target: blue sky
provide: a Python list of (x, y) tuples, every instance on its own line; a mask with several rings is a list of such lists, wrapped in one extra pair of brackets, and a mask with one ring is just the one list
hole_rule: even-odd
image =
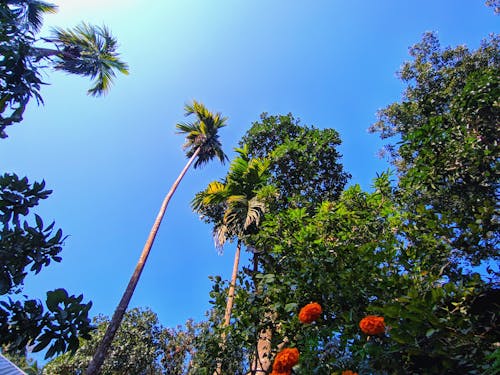
[[(73, 26), (82, 21), (109, 26), (119, 41), (122, 58), (130, 64), (130, 76), (119, 76), (109, 95), (103, 98), (88, 97), (85, 93), (90, 84), (85, 79), (51, 71), (44, 78), (50, 85), (43, 88), (44, 107), (31, 102), (23, 123), (8, 129), (9, 138), (0, 142), (0, 170), (28, 176), (32, 181), (44, 179), (54, 192), (36, 211), (47, 221), (53, 220), (68, 234), (61, 263), (52, 265), (26, 282), (25, 293), (44, 300), (46, 290), (63, 287), (73, 294), (83, 294), (94, 303), (91, 313), (111, 315), (128, 281), (163, 198), (186, 161), (181, 148), (183, 138), (175, 134), (175, 124), (183, 119), (183, 104), (195, 99), (228, 117), (228, 127), (221, 130), (224, 149), (231, 157), (239, 139), (262, 112), (277, 114), (291, 112), (305, 124), (335, 128), (341, 135), (344, 167), (353, 177), (350, 184), (358, 183), (368, 190), (375, 174), (389, 167), (377, 154), (383, 143), (366, 129), (376, 120), (375, 111), (401, 98), (402, 85), (394, 74), (408, 57), (408, 47), (419, 41), (424, 31), (436, 31), (443, 45), (465, 44), (475, 49), (490, 32), (498, 32), (499, 18), (480, 1), (461, 0), (307, 1), (152, 0), (146, 3), (138, 0), (61, 0), (59, 14), (47, 16), (45, 31), (51, 26)], [(230, 276), (234, 247), (228, 244), (222, 257), (214, 250), (210, 227), (202, 223), (190, 208), (191, 198), (213, 180), (223, 177), (227, 168), (215, 162), (201, 170), (190, 170), (172, 200), (130, 307), (147, 306), (157, 313), (163, 326), (174, 326), (192, 318), (200, 321), (209, 307), (210, 275)]]

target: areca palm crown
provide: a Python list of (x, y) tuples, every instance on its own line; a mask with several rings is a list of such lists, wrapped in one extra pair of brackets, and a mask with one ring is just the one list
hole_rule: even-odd
[[(253, 233), (257, 228), (265, 213), (268, 201), (278, 194), (273, 185), (268, 185), (269, 177), (269, 160), (261, 158), (250, 159), (248, 155), (248, 149), (245, 145), (242, 149), (236, 149), (238, 155), (232, 162), (228, 173), (224, 181), (212, 181), (204, 191), (197, 193), (192, 202), (192, 207), (203, 218), (214, 225), (213, 234), (217, 250), (222, 251), (224, 245), (227, 240), (237, 239), (237, 243), (224, 318), (223, 327), (229, 326), (234, 298), (235, 288), (242, 242), (246, 235)], [(214, 374), (220, 374), (222, 370), (222, 364), (220, 361)], [(225, 335), (222, 339), (224, 346)]]
[(115, 70), (128, 75), (128, 68), (127, 64), (120, 60), (117, 51), (118, 46), (117, 41), (106, 26), (100, 27), (83, 23), (71, 29), (54, 28), (52, 31), (52, 36), (46, 40), (53, 42), (57, 48), (57, 53), (54, 51), (54, 69), (61, 70), (73, 74), (89, 77), (94, 81), (92, 87), (88, 90), (88, 94), (95, 96), (105, 94), (109, 89), (115, 76)]
[(184, 134), (186, 138), (183, 147), (188, 158), (195, 156), (194, 168), (198, 168), (215, 158), (217, 158), (223, 163), (227, 160), (227, 156), (224, 154), (218, 133), (219, 129), (226, 125), (226, 119), (219, 113), (212, 113), (201, 103), (193, 100), (193, 104), (185, 104), (185, 116), (196, 115), (196, 121), (192, 122), (181, 122), (176, 125), (179, 134)]
[(250, 159), (248, 155), (248, 148), (235, 149), (238, 155), (231, 163), (230, 169), (224, 181), (212, 181), (204, 191), (197, 193), (192, 202), (192, 208), (203, 218), (214, 225), (213, 235), (216, 248), (221, 252), (226, 241), (234, 239), (243, 240), (244, 236), (257, 227), (266, 209), (266, 202), (276, 194), (275, 187), (268, 185), (269, 173), (269, 160), (261, 158)]
[(277, 194), (274, 186), (267, 185), (269, 178), (269, 160), (260, 158), (250, 159), (248, 155), (248, 148), (236, 149), (239, 156), (232, 161), (228, 174), (223, 182), (215, 181), (211, 182), (204, 191), (197, 193), (191, 205), (201, 216), (214, 225), (213, 233), (215, 245), (218, 250), (222, 251), (224, 245), (227, 240), (237, 239), (235, 259), (224, 320), (224, 326), (229, 325), (234, 294), (241, 245), (245, 235), (249, 234), (257, 228), (266, 210), (266, 202)]
[(176, 125), (178, 133), (186, 135), (185, 142), (183, 146), (189, 159), (170, 189), (163, 201), (143, 249), (141, 255), (127, 287), (116, 309), (105, 334), (94, 356), (87, 369), (87, 375), (94, 375), (98, 374), (115, 334), (119, 327), (138, 282), (150, 252), (160, 225), (170, 200), (188, 169), (194, 162), (194, 168), (200, 167), (216, 157), (223, 163), (228, 158), (222, 150), (222, 146), (218, 134), (218, 130), (226, 125), (226, 119), (219, 113), (212, 113), (201, 103), (195, 101), (185, 106), (185, 116), (195, 115), (196, 120), (188, 123), (183, 122)]
[(98, 96), (107, 93), (117, 72), (128, 74), (128, 66), (119, 58), (117, 41), (107, 28), (84, 24), (68, 29), (55, 28), (49, 37), (45, 38), (37, 36), (42, 27), (44, 14), (57, 12), (57, 7), (50, 3), (38, 0), (1, 0), (0, 5), (0, 84), (0, 138), (6, 138), (5, 127), (22, 121), (22, 116), (30, 99), (34, 97), (39, 104), (43, 102), (40, 92), (43, 83), (40, 70), (50, 67), (70, 73), (92, 78), (93, 82), (88, 94)]

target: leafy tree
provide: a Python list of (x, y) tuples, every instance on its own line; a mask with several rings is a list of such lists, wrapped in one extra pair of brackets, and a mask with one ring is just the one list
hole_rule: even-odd
[[(197, 194), (192, 203), (193, 209), (199, 213), (205, 220), (214, 224), (214, 238), (217, 247), (221, 249), (227, 239), (237, 239), (233, 268), (224, 317), (223, 327), (227, 327), (230, 323), (232, 309), (241, 249), (244, 238), (251, 233), (256, 231), (259, 224), (262, 219), (267, 208), (267, 202), (276, 195), (274, 187), (267, 185), (270, 176), (268, 172), (269, 160), (259, 158), (249, 159), (248, 154), (248, 149), (245, 145), (242, 149), (235, 149), (239, 155), (232, 161), (229, 172), (223, 182), (215, 181), (211, 182), (205, 190)], [(222, 362), (219, 362), (216, 373), (222, 373)], [(223, 345), (226, 336), (223, 332)]]
[(319, 129), (313, 126), (301, 125), (299, 120), (294, 118), (292, 114), (273, 116), (263, 113), (260, 122), (254, 122), (240, 142), (240, 146), (247, 145), (249, 157), (269, 158), (272, 177), (270, 183), (276, 186), (280, 194), (279, 207), (300, 206), (319, 203), (323, 200), (334, 200), (339, 197), (350, 175), (344, 171), (342, 165), (338, 160), (342, 157), (336, 149), (341, 143), (338, 132), (331, 128)]
[[(313, 213), (315, 207), (325, 199), (334, 200), (338, 198), (350, 175), (344, 171), (339, 161), (341, 155), (336, 151), (341, 142), (338, 133), (333, 129), (326, 128), (321, 130), (311, 126), (301, 125), (299, 120), (295, 119), (291, 113), (285, 116), (269, 116), (263, 113), (260, 122), (255, 122), (242, 139), (239, 145), (248, 145), (249, 157), (267, 157), (270, 161), (271, 178), (268, 182), (276, 187), (280, 196), (270, 206), (270, 215), (278, 211), (291, 207), (305, 207)], [(266, 327), (257, 335), (257, 354), (255, 358), (255, 366), (267, 368), (269, 363), (269, 344), (271, 332)], [(253, 270), (246, 270), (255, 276), (258, 270), (259, 258), (255, 252)], [(254, 277), (255, 292), (259, 293), (258, 280)], [(254, 245), (250, 240), (249, 245), (260, 252), (265, 250)]]
[[(106, 27), (97, 27), (84, 23), (72, 29), (55, 28), (50, 37), (42, 38), (37, 37), (42, 25), (44, 13), (54, 13), (57, 9), (56, 5), (36, 0), (8, 0), (0, 2), (0, 50), (2, 58), (0, 60), (0, 138), (8, 137), (5, 131), (7, 126), (20, 122), (29, 100), (34, 97), (38, 103), (43, 102), (40, 91), (42, 83), (40, 71), (49, 66), (57, 70), (88, 77), (95, 80), (92, 87), (87, 91), (91, 95), (102, 95), (108, 91), (116, 70), (128, 75), (127, 65), (118, 58), (117, 42)], [(45, 43), (43, 47), (37, 45), (41, 40)]]
[(175, 375), (194, 374), (204, 373), (202, 369), (198, 366), (196, 358), (202, 345), (201, 342), (206, 342), (210, 335), (209, 328), (207, 322), (198, 323), (188, 320), (184, 326), (178, 326), (174, 328), (167, 328), (162, 330), (160, 337), (160, 345), (162, 353), (160, 361), (163, 373)]
[(33, 351), (40, 351), (48, 346), (46, 357), (68, 350), (76, 350), (78, 346), (78, 336), (87, 337), (91, 329), (88, 313), (92, 303), (82, 303), (83, 296), (70, 296), (63, 288), (47, 292), (46, 306), (48, 311), (44, 311), (44, 307), (40, 301), (23, 296), (20, 301), (12, 298), (22, 292), (24, 281), (29, 272), (38, 273), (52, 261), (61, 262), (60, 253), (64, 239), (61, 229), (54, 230), (54, 222), (46, 226), (36, 213), (29, 219), (30, 211), (38, 205), (40, 200), (46, 199), (52, 192), (45, 189), (45, 182), (30, 184), (27, 178), (20, 179), (14, 174), (5, 174), (0, 177), (0, 296), (4, 298), (0, 299), (0, 342), (9, 352), (23, 353), (28, 345), (34, 345)]
[[(199, 361), (195, 359), (198, 354), (198, 347), (203, 347), (202, 342), (206, 342), (210, 335), (206, 321), (199, 323), (188, 320), (184, 325), (173, 328), (165, 328), (159, 323), (157, 315), (149, 309), (135, 308), (127, 311), (106, 358), (101, 370), (101, 375), (158, 375), (163, 374), (176, 375), (195, 374), (203, 371), (198, 365)], [(43, 369), (43, 373), (49, 375), (84, 374), (89, 362), (99, 343), (104, 335), (110, 319), (100, 315), (93, 319), (97, 327), (89, 340), (82, 340), (80, 347), (74, 354), (66, 353), (50, 361)]]
[[(234, 323), (227, 329), (234, 345), (240, 349), (244, 359), (229, 351), (223, 353), (231, 364), (239, 360), (242, 374), (253, 369), (249, 364), (261, 331), (271, 330), (272, 357), (283, 347), (297, 347), (301, 354), (300, 365), (293, 369), (296, 374), (329, 374), (351, 369), (361, 373), (386, 374), (485, 374), (498, 372), (498, 274), (489, 268), (481, 273), (469, 266), (498, 259), (498, 89), (498, 36), (492, 36), (475, 52), (463, 47), (441, 49), (434, 35), (427, 33), (422, 41), (410, 50), (413, 60), (403, 66), (401, 76), (408, 85), (402, 102), (392, 104), (380, 112), (379, 121), (371, 128), (386, 137), (394, 137), (397, 143), (388, 149), (399, 178), (394, 184), (386, 173), (375, 180), (373, 193), (364, 192), (357, 186), (351, 187), (331, 201), (320, 195), (315, 206), (297, 204), (300, 199), (278, 203), (266, 216), (258, 231), (244, 241), (261, 250), (258, 270), (243, 268), (235, 295)], [(369, 314), (383, 315), (387, 330), (379, 335), (365, 335), (359, 328), (360, 319)], [(319, 302), (324, 309), (321, 318), (312, 324), (301, 324), (297, 317), (299, 309), (309, 302)], [(217, 313), (222, 309), (227, 283), (216, 279), (211, 295)], [(255, 143), (264, 149), (280, 140), (266, 142), (267, 135)], [(283, 175), (272, 175), (279, 189), (287, 175), (284, 167)], [(273, 131), (267, 134), (273, 140)]]
[(275, 194), (272, 186), (267, 185), (269, 177), (268, 170), (269, 164), (268, 160), (258, 158), (254, 159), (249, 159), (247, 148), (242, 149), (235, 149), (239, 155), (232, 161), (229, 172), (223, 182), (215, 181), (211, 182), (205, 190), (197, 194), (192, 203), (193, 209), (207, 221), (213, 223), (214, 227), (213, 233), (216, 247), (221, 250), (227, 240), (237, 239), (237, 244), (228, 300), (225, 317), (225, 326), (229, 324), (232, 302), (238, 267), (239, 256), (243, 239), (248, 234), (255, 232), (266, 210), (266, 201)]
[[(162, 328), (155, 313), (148, 309), (140, 309), (136, 308), (126, 312), (123, 322), (110, 349), (107, 357), (102, 367), (101, 374), (106, 375), (117, 374), (132, 375), (161, 374), (161, 369), (160, 365)], [(66, 353), (50, 361), (43, 369), (43, 373), (49, 375), (84, 374), (93, 354), (104, 335), (106, 328), (109, 324), (109, 317), (99, 316), (93, 319), (97, 329), (93, 332), (89, 340), (82, 340), (79, 348), (74, 354)]]
[[(48, 347), (46, 357), (69, 350), (76, 350), (79, 343), (78, 337), (88, 337), (91, 327), (88, 315), (91, 303), (82, 303), (83, 296), (70, 296), (63, 288), (47, 292), (46, 311), (41, 301), (25, 297), (15, 300), (14, 295), (21, 293), (24, 280), (29, 272), (38, 273), (52, 261), (59, 262), (64, 238), (60, 229), (54, 230), (54, 222), (46, 227), (41, 217), (35, 214), (30, 220), (28, 215), (40, 200), (47, 198), (52, 191), (45, 190), (45, 182), (30, 184), (26, 177), (20, 178), (16, 175), (7, 173), (0, 176), (0, 218), (1, 222), (0, 253), (0, 342), (8, 351), (23, 354), (27, 345), (34, 346), (35, 352)], [(8, 137), (5, 131), (7, 126), (20, 122), (29, 100), (34, 97), (38, 103), (43, 102), (40, 90), (42, 84), (41, 71), (48, 66), (71, 73), (90, 77), (96, 81), (88, 94), (99, 95), (108, 91), (115, 70), (127, 74), (127, 65), (118, 59), (116, 41), (105, 27), (97, 27), (84, 24), (73, 29), (54, 29), (52, 38), (41, 38), (37, 36), (42, 26), (44, 14), (56, 12), (56, 6), (43, 1), (33, 0), (7, 0), (0, 3), (0, 138)], [(43, 47), (37, 44), (44, 41)]]
[(218, 130), (226, 125), (226, 118), (222, 117), (220, 113), (213, 114), (202, 103), (194, 102), (185, 106), (185, 116), (196, 115), (196, 121), (191, 123), (180, 123), (176, 125), (179, 133), (187, 135), (183, 148), (187, 150), (186, 155), (189, 159), (164, 199), (135, 269), (127, 287), (117, 307), (105, 334), (87, 370), (87, 375), (98, 374), (114, 336), (119, 327), (144, 267), (169, 202), (182, 179), (193, 162), (195, 168), (202, 166), (217, 157), (222, 163), (228, 158), (222, 150), (222, 146), (219, 139)]
[[(431, 236), (427, 230), (408, 225), (408, 213), (397, 202), (395, 189), (391, 187), (386, 174), (376, 180), (374, 193), (363, 192), (357, 185), (347, 189), (337, 202), (324, 202), (313, 216), (303, 208), (288, 209), (266, 219), (254, 239), (260, 248), (266, 249), (262, 256), (262, 272), (257, 275), (259, 292), (255, 294), (253, 284), (243, 272), (235, 297), (234, 322), (228, 329), (234, 345), (248, 355), (241, 363), (248, 363), (257, 338), (264, 328), (272, 329), (272, 357), (283, 345), (298, 347), (301, 353), (300, 366), (295, 369), (296, 374), (328, 374), (351, 368), (363, 373), (447, 374), (483, 372), (493, 363), (487, 357), (492, 354), (499, 337), (497, 331), (498, 291), (476, 273), (463, 275), (460, 279), (449, 277), (446, 256), (440, 257), (440, 253), (450, 254), (452, 247), (439, 236)], [(359, 321), (367, 314), (383, 315), (390, 329), (383, 336), (366, 338), (359, 329)], [(309, 325), (301, 324), (297, 317), (299, 308), (312, 301), (322, 304), (323, 314), (318, 321)], [(215, 307), (219, 310), (225, 293), (220, 281), (211, 292)], [(228, 363), (237, 358), (228, 350)], [(428, 226), (436, 225), (439, 220), (429, 221)]]
[(498, 73), (500, 69), (499, 38), (493, 35), (482, 43), (478, 51), (470, 51), (464, 46), (441, 50), (437, 36), (428, 32), (421, 41), (409, 50), (414, 61), (404, 63), (399, 76), (407, 85), (402, 102), (392, 104), (379, 112), (379, 121), (372, 126), (370, 130), (380, 132), (382, 138), (396, 138), (399, 146), (389, 145), (393, 162), (401, 177), (399, 183), (406, 202), (411, 210), (426, 211), (440, 216), (442, 222), (447, 223), (447, 231), (443, 234), (451, 241), (460, 255), (476, 264), (491, 255), (498, 255), (499, 231), (498, 211), (500, 171), (499, 147), (500, 131), (498, 126), (499, 110), (500, 82)]

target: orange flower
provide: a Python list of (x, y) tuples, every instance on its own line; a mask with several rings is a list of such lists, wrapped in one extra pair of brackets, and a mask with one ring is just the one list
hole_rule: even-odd
[(311, 323), (316, 320), (320, 317), (322, 313), (322, 309), (321, 305), (315, 302), (314, 303), (310, 303), (306, 305), (300, 310), (299, 315), (299, 319), (302, 323), (306, 324)]
[(291, 370), (286, 372), (277, 372), (273, 370), (271, 374), (269, 375), (291, 375)]
[(368, 335), (377, 335), (381, 334), (385, 332), (385, 327), (384, 318), (379, 316), (367, 316), (361, 320), (359, 324), (360, 327), (363, 332)]
[(357, 375), (359, 374), (350, 370), (346, 370), (342, 372), (342, 375)]
[(273, 375), (285, 375), (290, 373), (293, 367), (298, 363), (299, 359), (299, 352), (297, 348), (288, 348), (284, 349), (276, 355), (273, 365)]

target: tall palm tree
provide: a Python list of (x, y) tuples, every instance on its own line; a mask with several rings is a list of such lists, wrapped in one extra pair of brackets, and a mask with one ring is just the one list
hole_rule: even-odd
[(119, 59), (119, 55), (116, 51), (118, 46), (117, 41), (106, 26), (100, 27), (83, 23), (71, 29), (53, 28), (51, 37), (43, 39), (46, 41), (51, 42), (55, 45), (56, 49), (35, 48), (34, 52), (39, 58), (48, 57), (54, 57), (53, 63), (56, 70), (61, 70), (73, 74), (89, 77), (94, 80), (92, 87), (87, 92), (89, 95), (96, 96), (102, 95), (108, 92), (115, 76), (115, 70), (128, 75), (128, 65)]
[[(266, 185), (269, 179), (269, 160), (260, 158), (250, 159), (248, 155), (248, 150), (246, 146), (241, 149), (235, 149), (239, 156), (232, 161), (229, 172), (224, 182), (212, 181), (205, 190), (197, 194), (192, 202), (193, 209), (213, 223), (214, 227), (213, 234), (217, 250), (222, 251), (224, 245), (227, 240), (237, 239), (237, 244), (235, 252), (233, 267), (224, 317), (223, 328), (229, 326), (231, 317), (242, 242), (245, 236), (256, 230), (266, 210), (266, 203), (269, 198), (276, 195), (276, 191), (273, 186)], [(215, 374), (221, 374), (222, 363), (218, 362)], [(225, 335), (222, 340), (224, 346)]]
[[(44, 59), (50, 60), (54, 69), (63, 71), (73, 74), (89, 77), (94, 80), (92, 87), (88, 90), (88, 94), (98, 96), (107, 93), (115, 76), (115, 70), (128, 75), (128, 65), (120, 60), (117, 51), (117, 41), (105, 26), (100, 27), (83, 23), (71, 29), (53, 28), (51, 37), (41, 39), (52, 44), (51, 48), (36, 47), (32, 46), (28, 54), (35, 62)], [(38, 0), (5, 0), (7, 6), (18, 29), (24, 34), (31, 35), (31, 40), (35, 40), (34, 35), (39, 32), (43, 23), (43, 14), (57, 12), (57, 6), (47, 2)]]
[(100, 369), (116, 332), (119, 327), (144, 267), (168, 204), (183, 177), (193, 162), (196, 169), (217, 157), (223, 164), (227, 158), (222, 149), (221, 143), (219, 139), (218, 130), (226, 125), (226, 118), (222, 117), (220, 113), (213, 114), (203, 104), (193, 101), (193, 103), (185, 106), (185, 116), (193, 115), (197, 118), (194, 122), (177, 124), (178, 133), (187, 135), (183, 147), (189, 160), (175, 181), (164, 199), (159, 212), (153, 225), (133, 274), (119, 304), (116, 309), (105, 334), (92, 360), (87, 369), (86, 375), (97, 375)]

